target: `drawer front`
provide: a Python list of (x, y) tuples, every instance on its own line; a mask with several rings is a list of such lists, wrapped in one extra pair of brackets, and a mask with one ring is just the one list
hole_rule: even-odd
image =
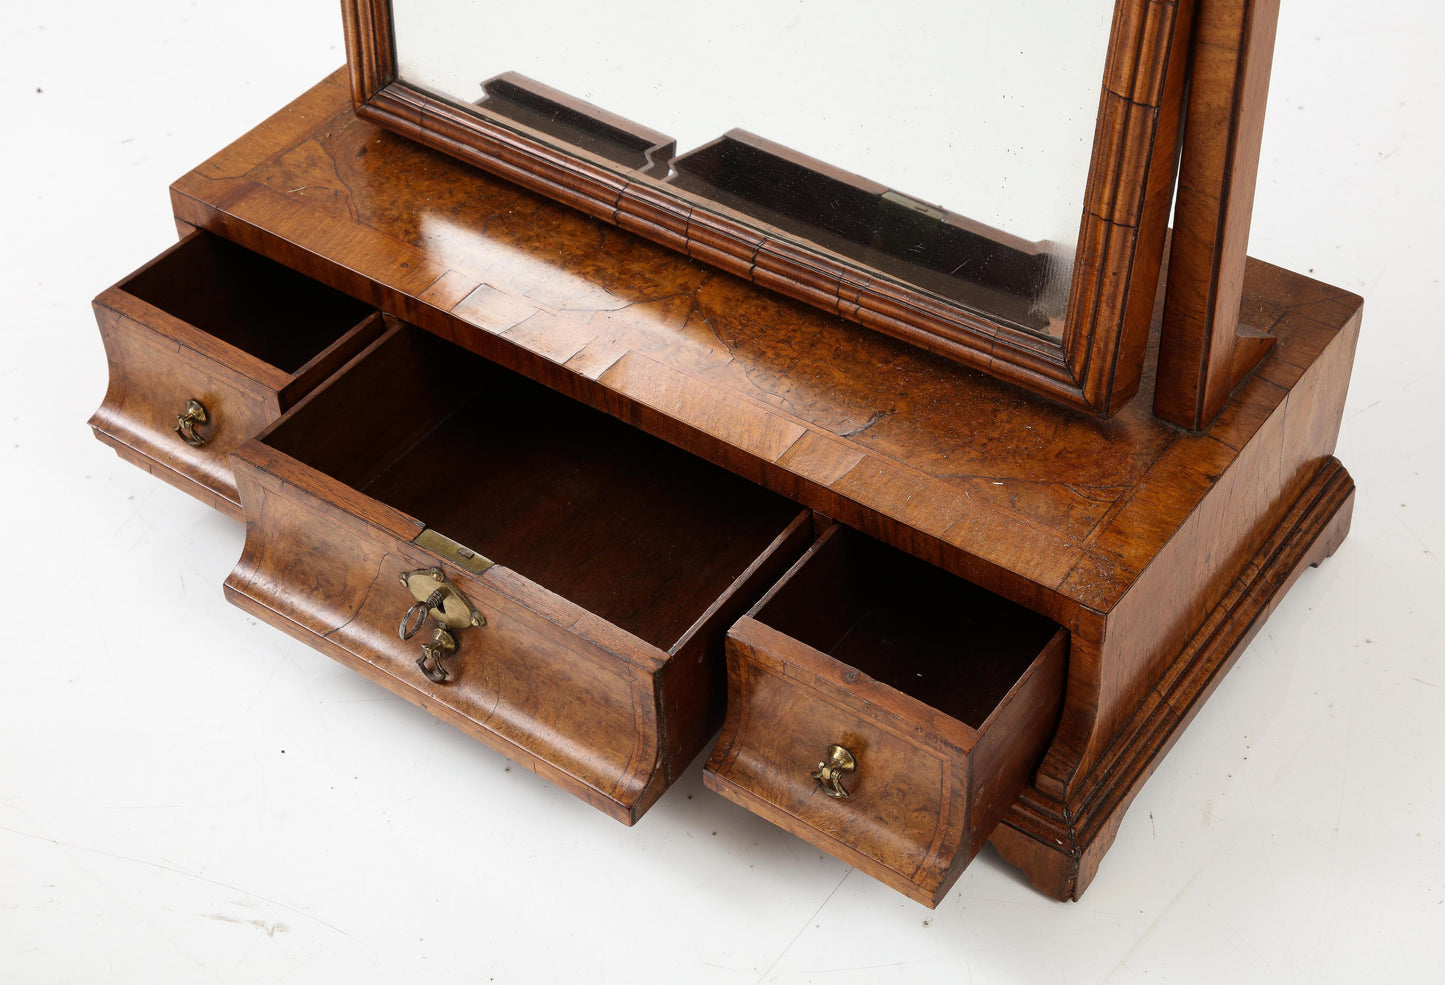
[[(942, 720), (935, 710), (889, 693), (890, 689), (746, 616), (731, 629), (727, 640), (728, 702), (724, 727), (703, 776), (712, 789), (923, 904), (935, 907), (978, 851), (1031, 776), (1054, 730), (1061, 699), (1068, 637), (1060, 630), (981, 730)], [(848, 797), (831, 797), (813, 774), (836, 744), (854, 758), (854, 769), (840, 776)]]
[(248, 522), (244, 554), (224, 586), (230, 599), (270, 623), (305, 641), (628, 824), (660, 794), (667, 778), (660, 773), (654, 670), (644, 653), (628, 652), (629, 639), (607, 640), (607, 629), (562, 599), (525, 598), (536, 589), (505, 568), (494, 567), (479, 576), (445, 565), (446, 576), (485, 618), (485, 624), (456, 631), (457, 652), (441, 661), (449, 679), (436, 683), (416, 664), (431, 627), (408, 642), (399, 637), (399, 626), (414, 600), (400, 579), (403, 573), (442, 565), (440, 560), (402, 535), (342, 511), (293, 482), (281, 482), (238, 457), (237, 471)]
[[(843, 703), (837, 697), (845, 682), (821, 679), (770, 659), (752, 643), (735, 634), (728, 639), (729, 705), (726, 729), (730, 750), (726, 758), (709, 762), (709, 771), (758, 804), (767, 805), (773, 818), (786, 817), (788, 829), (867, 870), (885, 869), (890, 881), (911, 887), (938, 882), (949, 867), (951, 832), (961, 829), (966, 821), (967, 770), (957, 770), (949, 750), (935, 738), (879, 708), (861, 708)], [(857, 767), (839, 780), (849, 796), (830, 796), (812, 774), (836, 744), (853, 755)]]
[[(160, 467), (151, 470), (186, 491), (218, 499), (224, 510), (240, 517), (239, 500), (228, 457), (240, 443), (269, 425), (280, 413), (275, 389), (246, 377), (219, 360), (186, 345), (155, 327), (169, 321), (169, 316), (115, 290), (98, 298), (95, 308), (110, 365), (110, 383), (105, 399), (89, 423), (104, 441)], [(191, 423), (190, 431), (201, 444), (186, 440), (176, 427), (192, 400), (204, 407), (206, 421)]]

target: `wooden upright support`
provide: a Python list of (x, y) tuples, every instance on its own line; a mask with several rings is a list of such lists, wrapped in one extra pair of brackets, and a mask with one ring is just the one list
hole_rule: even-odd
[(1200, 0), (1195, 34), (1191, 89), (1185, 117), (1182, 157), (1162, 330), (1154, 410), (1158, 417), (1191, 430), (1203, 429), (1218, 415), (1235, 384), (1250, 371), (1273, 345), (1273, 337), (1259, 329), (1240, 330), (1238, 316), (1280, 0)]

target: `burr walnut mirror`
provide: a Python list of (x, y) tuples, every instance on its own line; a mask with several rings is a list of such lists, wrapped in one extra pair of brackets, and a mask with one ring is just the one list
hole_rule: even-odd
[(945, 5), (927, 0), (805, 0), (781, 13), (765, 0), (736, 0), (724, 7), (653, 2), (504, 4), (496, 0), (344, 0), (354, 98), (360, 115), (724, 269), (1096, 414), (1114, 414), (1138, 389), (1175, 174), (1188, 13), (1172, 0), (1053, 0), (1046, 9), (976, 0)]

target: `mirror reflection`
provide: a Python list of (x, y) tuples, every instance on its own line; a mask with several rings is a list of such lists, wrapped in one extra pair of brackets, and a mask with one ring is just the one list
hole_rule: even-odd
[(399, 78), (628, 173), (629, 177), (677, 189), (694, 204), (812, 243), (849, 263), (937, 295), (1005, 324), (1056, 337), (1061, 335), (1091, 153), (1114, 0), (1052, 0), (1047, 6), (984, 1), (870, 0), (734, 0), (726, 5), (626, 2), (505, 4), (492, 0), (392, 0)]

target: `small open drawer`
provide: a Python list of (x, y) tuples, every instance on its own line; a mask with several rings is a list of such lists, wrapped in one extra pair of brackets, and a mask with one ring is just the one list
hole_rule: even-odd
[(109, 387), (103, 403), (89, 422), (97, 435), (125, 458), (208, 503), (239, 518), (240, 504), (228, 461), (231, 450), (266, 426), (381, 333), (380, 315), (369, 306), (260, 255), (205, 232), (195, 231), (95, 299), (94, 308), (109, 361)]
[(1062, 701), (1068, 634), (1052, 622), (951, 575), (843, 527), (833, 527), (727, 635), (728, 698), (725, 726), (704, 772), (707, 786), (930, 907), (942, 898), (1026, 784), (1053, 733)]
[[(634, 822), (701, 749), (720, 723), (724, 681), (722, 643), (726, 628), (803, 552), (811, 538), (811, 514), (794, 503), (418, 329), (400, 325), (233, 457), (248, 529), (243, 556), (226, 583), (227, 596), (243, 607), (367, 675), (626, 823)], [(459, 612), (451, 652), (435, 650), (440, 622)], [(427, 602), (433, 587), (448, 597)]]

